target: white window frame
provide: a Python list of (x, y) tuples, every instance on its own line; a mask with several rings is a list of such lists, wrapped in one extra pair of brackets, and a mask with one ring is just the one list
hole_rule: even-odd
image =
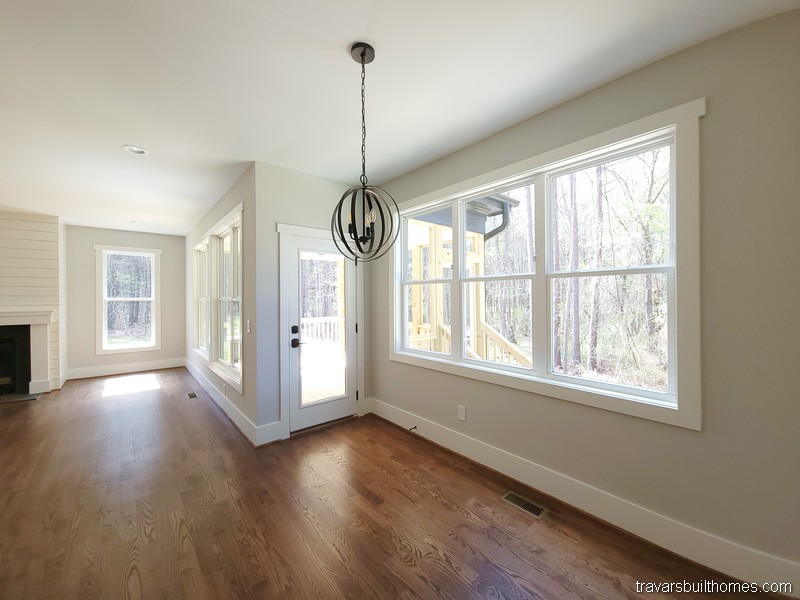
[[(101, 245), (95, 245), (96, 267), (96, 355), (118, 354), (161, 350), (161, 310), (160, 269), (161, 249), (132, 248), (128, 247)], [(110, 254), (123, 255), (147, 256), (151, 258), (151, 297), (147, 298), (126, 299), (124, 300), (152, 301), (152, 337), (150, 342), (138, 344), (131, 344), (120, 347), (112, 347), (107, 344), (107, 302), (121, 300), (107, 297), (107, 258)]]
[[(453, 210), (453, 228), (452, 331), (453, 349), (450, 356), (405, 348), (405, 299), (406, 237), (404, 228), (395, 250), (392, 344), (390, 355), (392, 360), (629, 415), (696, 430), (701, 430), (699, 215), (699, 118), (705, 114), (705, 99), (698, 99), (432, 193), (401, 205), (403, 228), (407, 219), (436, 207), (451, 205)], [(534, 337), (534, 365), (532, 371), (463, 358), (460, 354), (463, 324), (462, 283), (473, 280), (463, 275), (460, 262), (464, 240), (461, 224), (465, 202), (501, 187), (509, 188), (533, 181), (535, 196), (535, 238), (539, 248), (544, 248), (549, 226), (547, 176), (585, 164), (591, 164), (630, 148), (632, 143), (642, 145), (670, 138), (674, 186), (671, 191), (672, 264), (661, 272), (668, 272), (670, 355), (670, 389), (665, 392), (656, 392), (549, 373), (550, 300), (549, 283), (552, 273), (549, 251), (537, 252), (533, 289), (533, 305), (548, 307), (534, 312), (534, 330), (547, 333)], [(434, 278), (430, 283), (443, 282)]]
[[(245, 359), (243, 329), (240, 347), (240, 368), (222, 361), (222, 302), (226, 300), (239, 300), (240, 315), (243, 315), (242, 293), (243, 275), (241, 249), (242, 233), (242, 205), (240, 204), (221, 219), (202, 236), (202, 241), (194, 247), (192, 255), (195, 272), (195, 290), (193, 339), (192, 343), (194, 355), (206, 363), (208, 368), (239, 393), (243, 393), (243, 373)], [(199, 307), (197, 263), (197, 254), (205, 246), (207, 254), (207, 282), (210, 294), (209, 298), (208, 349), (203, 349), (199, 344)], [(228, 298), (222, 297), (222, 266), (221, 255), (222, 249), (221, 238), (233, 231), (233, 243), (234, 289), (239, 295)]]
[[(196, 352), (208, 359), (211, 343), (211, 272), (210, 241), (207, 236), (202, 242), (193, 248), (194, 290), (194, 325), (193, 345)], [(205, 335), (203, 335), (203, 325), (205, 325)], [(205, 315), (205, 324), (203, 321)]]
[[(227, 323), (233, 331), (233, 319), (228, 324), (223, 317), (225, 313), (224, 308), (226, 304), (239, 303), (240, 319), (241, 320), (241, 270), (240, 241), (241, 225), (238, 220), (216, 236), (219, 241), (217, 245), (218, 259), (218, 293), (216, 297), (218, 318), (217, 323), (217, 361), (227, 370), (238, 373), (240, 378), (240, 371), (235, 362), (228, 362), (223, 359), (224, 328)], [(225, 271), (223, 256), (224, 252), (224, 238), (230, 236), (231, 254), (231, 263), (232, 269), (230, 274), (231, 288), (234, 293), (230, 296), (223, 296)], [(240, 323), (240, 345), (239, 352), (241, 357), (241, 322)]]

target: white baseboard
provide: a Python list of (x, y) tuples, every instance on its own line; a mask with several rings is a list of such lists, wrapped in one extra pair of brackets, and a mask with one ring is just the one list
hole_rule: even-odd
[(233, 403), (194, 365), (189, 361), (186, 365), (187, 369), (204, 390), (208, 393), (212, 400), (236, 426), (241, 432), (254, 446), (258, 446), (282, 439), (284, 426), (280, 421), (257, 426)]
[(756, 583), (779, 582), (792, 583), (793, 597), (800, 597), (800, 563), (769, 554), (734, 542), (678, 521), (543, 466), (374, 398), (371, 405), (375, 414), (407, 429), (416, 426), (415, 433), (606, 521), (677, 554), (743, 581)]
[(51, 389), (51, 384), (50, 380), (38, 380), (34, 381), (30, 381), (28, 394), (39, 394), (49, 392)]
[(357, 408), (357, 415), (360, 417), (370, 413), (374, 412), (373, 407), (373, 398), (369, 397), (362, 397), (358, 399)]
[(68, 379), (67, 371), (63, 371), (58, 378), (54, 378), (50, 380), (51, 390), (60, 390), (64, 385)]
[(105, 365), (77, 368), (67, 370), (65, 380), (107, 376), (124, 374), (163, 369), (181, 367), (185, 366), (185, 358), (166, 359), (133, 363)]

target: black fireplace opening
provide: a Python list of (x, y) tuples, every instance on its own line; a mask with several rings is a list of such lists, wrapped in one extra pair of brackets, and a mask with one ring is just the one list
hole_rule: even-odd
[(30, 325), (13, 325), (11, 326), (0, 326), (0, 395), (9, 394), (28, 394), (31, 375), (30, 354)]

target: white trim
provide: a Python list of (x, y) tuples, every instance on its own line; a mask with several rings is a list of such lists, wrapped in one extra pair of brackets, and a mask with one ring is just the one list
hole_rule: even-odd
[(56, 310), (37, 310), (15, 311), (7, 311), (0, 309), (0, 326), (15, 325), (35, 325), (52, 324)]
[(29, 381), (29, 394), (37, 394), (49, 392), (52, 388), (50, 380), (39, 380), (35, 381)]
[(465, 192), (479, 196), (482, 191), (490, 189), (504, 182), (510, 183), (515, 179), (527, 179), (539, 172), (546, 171), (549, 165), (562, 162), (571, 156), (582, 155), (595, 149), (599, 152), (615, 144), (643, 133), (658, 130), (686, 120), (697, 120), (706, 113), (705, 97), (692, 101), (563, 146), (445, 187), (399, 204), (402, 213), (411, 209), (420, 210), (444, 201), (464, 197)]
[[(527, 183), (537, 186), (537, 245), (542, 241), (542, 206), (547, 204), (546, 193), (539, 197), (541, 176), (556, 170), (606, 158), (612, 153), (672, 139), (673, 165), (679, 165), (672, 177), (675, 187), (672, 204), (676, 213), (670, 222), (680, 238), (674, 265), (667, 270), (676, 273), (675, 282), (670, 285), (670, 390), (663, 392), (571, 377), (543, 370), (543, 335), (533, 336), (537, 351), (534, 356), (534, 370), (522, 370), (481, 363), (459, 356), (455, 349), (448, 356), (404, 348), (406, 286), (434, 281), (405, 281), (405, 234), (394, 251), (394, 278), (390, 284), (393, 291), (390, 360), (427, 368), (620, 413), (699, 431), (702, 427), (700, 331), (699, 174), (699, 118), (705, 114), (705, 99), (701, 98), (516, 163), (401, 203), (401, 220), (403, 229), (408, 219), (433, 209), (455, 206), (486, 193)], [(453, 257), (453, 340), (462, 339), (455, 331), (465, 317), (459, 297), (462, 282), (489, 278), (465, 278), (458, 265), (463, 209), (454, 212)], [(539, 256), (534, 283), (537, 305), (545, 306), (550, 296), (546, 288), (537, 287), (535, 283), (567, 275), (552, 273), (545, 267), (550, 258)], [(549, 315), (548, 311), (538, 311), (537, 331), (548, 331), (549, 323), (541, 320)], [(644, 270), (629, 268), (613, 272), (640, 272)]]
[(65, 381), (73, 379), (77, 379), (117, 375), (147, 371), (181, 367), (185, 366), (186, 362), (185, 358), (180, 358), (164, 359), (132, 363), (117, 364), (86, 367), (68, 369), (62, 377)]
[[(96, 347), (95, 352), (96, 356), (144, 352), (161, 350), (161, 261), (162, 249), (156, 248), (136, 248), (95, 244), (94, 248), (96, 255), (96, 274), (95, 285), (96, 291), (96, 327)], [(107, 253), (134, 255), (151, 257), (151, 299), (142, 298), (141, 301), (148, 301), (152, 303), (152, 343), (133, 344), (114, 348), (105, 346), (107, 334), (107, 324), (105, 311), (106, 302), (116, 300), (106, 298), (107, 284), (107, 264), (106, 259)]]
[[(243, 388), (241, 380), (241, 373), (223, 362), (218, 360), (213, 362), (207, 362), (208, 368), (212, 371), (240, 394), (243, 394)], [(201, 354), (199, 358), (203, 358)]]
[[(297, 398), (299, 381), (295, 375), (296, 357), (288, 343), (293, 336), (290, 332), (290, 324), (294, 319), (291, 314), (293, 306), (293, 283), (296, 255), (291, 252), (297, 240), (305, 239), (310, 247), (319, 247), (321, 241), (328, 242), (332, 247), (329, 252), (337, 253), (329, 230), (281, 223), (276, 223), (276, 230), (279, 235), (279, 329), (280, 401), (280, 418), (283, 439), (290, 437), (292, 431), (305, 427), (303, 420), (310, 418), (311, 412), (299, 419), (296, 412), (292, 412), (292, 398)], [(348, 316), (347, 351), (348, 358), (355, 354), (356, 372), (351, 376), (348, 368), (347, 395), (340, 398), (340, 402), (319, 403), (318, 408), (314, 408), (314, 418), (336, 419), (346, 408), (348, 412), (352, 398), (352, 414), (362, 415), (369, 412), (369, 403), (356, 401), (356, 393), (361, 396), (364, 389), (364, 375), (362, 365), (363, 331), (363, 288), (358, 279), (358, 266), (345, 258), (344, 263), (346, 279), (354, 284), (355, 306), (351, 304), (350, 291), (345, 292)], [(352, 342), (351, 316), (360, 324), (359, 333)]]
[(67, 375), (66, 371), (59, 376), (60, 377), (50, 379), (50, 391), (62, 389), (67, 380)]
[(310, 238), (332, 240), (332, 236), (329, 230), (281, 223), (277, 223), (277, 232), (280, 234), (287, 234), (293, 236), (305, 237)]
[(800, 563), (767, 553), (721, 537), (666, 516), (561, 473), (548, 468), (379, 400), (372, 398), (373, 413), (407, 429), (416, 426), (415, 433), (586, 512), (680, 555), (746, 582), (791, 582), (795, 597), (800, 597)]
[(96, 244), (92, 247), (96, 250), (107, 251), (111, 251), (122, 254), (143, 255), (156, 254), (160, 255), (163, 253), (163, 249), (141, 248), (137, 248), (121, 246), (107, 245)]
[(275, 422), (257, 426), (233, 403), (191, 362), (187, 362), (186, 367), (189, 372), (206, 392), (212, 400), (233, 423), (246, 438), (255, 446), (259, 446), (283, 439), (283, 423)]
[(372, 412), (371, 398), (366, 395), (366, 387), (364, 361), (365, 355), (366, 319), (365, 302), (366, 276), (367, 271), (362, 264), (355, 267), (356, 303), (356, 319), (358, 326), (358, 331), (356, 335), (356, 361), (357, 373), (356, 378), (357, 384), (358, 398), (356, 403), (357, 413), (359, 417)]
[(200, 237), (204, 239), (213, 236), (217, 236), (240, 223), (241, 225), (243, 210), (243, 203), (240, 203), (219, 220)]

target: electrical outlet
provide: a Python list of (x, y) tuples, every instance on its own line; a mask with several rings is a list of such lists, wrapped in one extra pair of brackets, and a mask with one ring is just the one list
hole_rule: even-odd
[(458, 405), (458, 415), (457, 413), (458, 420), (466, 422), (466, 407), (463, 405)]

